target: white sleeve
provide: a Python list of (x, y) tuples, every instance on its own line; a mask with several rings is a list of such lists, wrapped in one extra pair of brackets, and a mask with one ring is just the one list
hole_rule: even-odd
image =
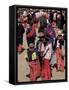
[[(50, 43), (50, 44), (49, 43), (44, 52), (44, 55), (45, 53), (47, 54), (43, 57), (47, 59), (51, 59), (51, 55), (52, 55), (52, 44)], [(46, 51), (48, 52), (46, 53)], [(48, 51), (47, 51), (48, 50)]]

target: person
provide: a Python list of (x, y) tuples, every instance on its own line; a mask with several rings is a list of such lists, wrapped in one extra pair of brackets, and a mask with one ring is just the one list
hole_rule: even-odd
[(58, 34), (58, 30), (59, 31), (61, 30), (58, 28), (56, 20), (53, 20), (51, 24), (53, 29), (55, 33), (55, 38), (56, 38)]
[(57, 16), (57, 24), (58, 28), (62, 29), (61, 20), (61, 13), (62, 12), (58, 11)]
[(30, 42), (31, 42), (35, 44), (36, 32), (37, 22), (38, 22), (35, 18), (32, 22), (32, 23), (30, 27), (30, 29), (29, 27), (26, 32), (26, 36), (28, 47)]
[(29, 17), (25, 16), (23, 18), (23, 24), (22, 24), (26, 32), (27, 28), (29, 28), (28, 19), (28, 18)]
[(55, 51), (57, 62), (57, 71), (64, 71), (64, 58), (62, 54), (62, 50), (64, 43), (63, 36), (61, 34), (57, 36), (55, 44)]
[(63, 29), (65, 23), (64, 14), (61, 10), (61, 29)]
[(40, 26), (46, 28), (48, 24), (47, 21), (48, 21), (47, 17), (48, 19), (47, 14), (48, 13), (41, 11), (40, 12), (41, 15), (40, 20)]
[(23, 25), (22, 27), (22, 22), (19, 21), (18, 24), (18, 28), (16, 34), (16, 42), (17, 48), (17, 52), (21, 53), (23, 50), (24, 49), (23, 44), (23, 35), (25, 31)]
[(23, 24), (22, 24), (24, 28), (25, 31), (23, 37), (24, 42), (23, 43), (25, 49), (29, 48), (28, 47), (27, 40), (27, 31), (29, 30), (30, 26), (30, 24), (28, 22), (28, 18), (29, 17), (25, 16), (23, 18)]
[(51, 73), (50, 66), (50, 61), (52, 53), (52, 43), (50, 42), (48, 37), (46, 37), (46, 40), (44, 44), (45, 49), (44, 50), (42, 60), (42, 72), (41, 76), (42, 74), (42, 79), (45, 80), (50, 80), (51, 79), (51, 75), (50, 71)]
[(40, 76), (40, 68), (39, 57), (38, 59), (36, 48), (35, 50), (34, 45), (35, 44), (31, 43), (30, 42), (29, 47), (27, 51), (27, 55), (26, 60), (28, 61), (30, 69), (30, 79), (31, 81), (35, 81), (37, 78), (38, 77)]
[(45, 37), (44, 39), (44, 34), (43, 30), (40, 30), (39, 28), (39, 34), (38, 38), (39, 38), (36, 44), (36, 48), (38, 53), (40, 65), (42, 69), (42, 54), (44, 50), (44, 41)]
[(55, 32), (52, 26), (52, 22), (50, 22), (50, 25), (46, 28), (44, 30), (45, 36), (48, 36), (49, 37), (52, 44), (52, 49), (54, 47), (56, 35), (55, 36)]
[(57, 68), (56, 60), (55, 49), (55, 41), (58, 35), (58, 31), (59, 31), (61, 30), (57, 27), (56, 20), (54, 20), (51, 22), (52, 28), (53, 29), (55, 33), (54, 42), (53, 51), (51, 59), (51, 66), (52, 70), (53, 68)]
[(53, 13), (54, 12), (50, 11), (49, 16), (49, 20), (50, 22), (53, 21)]
[(64, 23), (65, 22), (63, 12), (61, 11), (59, 11), (57, 15), (57, 22), (58, 28), (63, 29)]

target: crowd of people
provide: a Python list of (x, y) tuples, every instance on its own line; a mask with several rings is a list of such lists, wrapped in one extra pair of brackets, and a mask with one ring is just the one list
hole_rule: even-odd
[[(16, 49), (19, 54), (23, 52), (25, 50), (27, 50), (27, 54), (26, 59), (28, 63), (30, 70), (30, 80), (33, 81), (34, 81), (38, 78), (36, 77), (41, 77), (43, 81), (44, 80), (50, 80), (52, 76), (52, 68), (56, 68), (57, 72), (58, 71), (64, 72), (64, 63), (65, 53), (64, 55), (65, 49), (65, 33), (66, 29), (65, 31), (66, 20), (65, 11), (63, 10), (53, 10), (47, 9), (49, 10), (45, 9), (34, 9), (26, 8), (28, 9), (24, 8), (26, 9), (22, 8), (19, 8), (17, 13), (18, 15), (17, 19), (17, 23), (18, 29), (17, 27), (16, 37), (17, 47)], [(23, 45), (24, 39), (23, 41), (24, 33), (26, 34), (25, 36), (27, 44), (28, 47), (26, 49), (25, 46)], [(55, 59), (56, 56), (56, 61)]]

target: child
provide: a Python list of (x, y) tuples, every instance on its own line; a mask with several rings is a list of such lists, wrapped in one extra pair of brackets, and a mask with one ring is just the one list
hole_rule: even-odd
[(50, 80), (51, 75), (50, 72), (50, 62), (52, 51), (52, 43), (48, 41), (50, 40), (47, 38), (46, 39), (46, 40), (44, 44), (45, 46), (44, 45), (45, 48), (43, 53), (42, 64), (42, 79), (45, 80)]
[(40, 65), (39, 61), (36, 50), (34, 47), (34, 44), (32, 43), (29, 44), (29, 49), (27, 51), (27, 60), (29, 64), (30, 70), (30, 79), (31, 81), (35, 81), (38, 76), (40, 76)]

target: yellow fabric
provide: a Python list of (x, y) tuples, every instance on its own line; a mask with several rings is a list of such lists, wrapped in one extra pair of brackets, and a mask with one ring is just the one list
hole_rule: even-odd
[(32, 60), (35, 60), (36, 58), (37, 57), (35, 51), (32, 55)]

